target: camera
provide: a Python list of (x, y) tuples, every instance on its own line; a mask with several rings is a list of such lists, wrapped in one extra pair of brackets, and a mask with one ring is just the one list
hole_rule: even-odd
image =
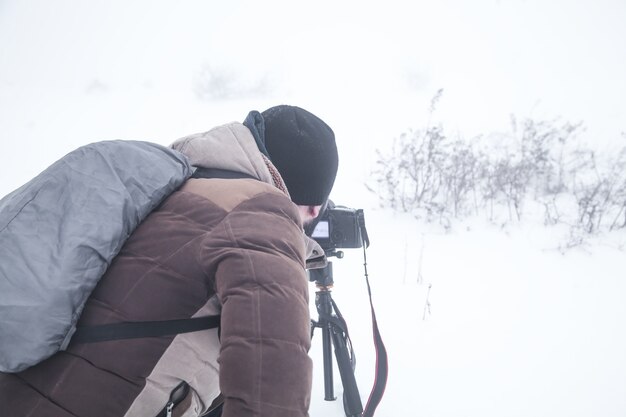
[(350, 208), (343, 206), (335, 206), (333, 202), (329, 200), (327, 207), (323, 209), (320, 215), (307, 231), (307, 234), (312, 238), (327, 252), (340, 248), (358, 248), (362, 247), (366, 236), (363, 210)]

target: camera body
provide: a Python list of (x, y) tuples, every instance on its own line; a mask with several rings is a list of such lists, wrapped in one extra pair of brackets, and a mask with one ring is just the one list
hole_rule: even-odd
[(359, 248), (363, 246), (363, 238), (361, 230), (364, 225), (364, 219), (363, 210), (359, 209), (354, 209), (342, 206), (336, 206), (329, 200), (329, 205), (322, 213), (315, 223), (310, 235), (325, 251), (330, 251), (341, 248)]

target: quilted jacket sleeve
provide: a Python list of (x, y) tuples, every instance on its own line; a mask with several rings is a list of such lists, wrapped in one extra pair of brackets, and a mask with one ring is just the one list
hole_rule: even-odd
[(310, 345), (310, 322), (308, 302), (308, 284), (304, 268), (304, 241), (296, 209), (288, 199), (274, 193), (264, 193), (239, 205), (222, 221), (221, 229), (222, 243), (228, 247), (221, 252), (215, 272), (216, 292), (222, 304), (222, 319), (220, 365), (220, 387), (225, 399), (223, 417), (267, 416), (278, 417), (291, 417), (308, 416), (312, 375), (312, 365), (308, 353)]

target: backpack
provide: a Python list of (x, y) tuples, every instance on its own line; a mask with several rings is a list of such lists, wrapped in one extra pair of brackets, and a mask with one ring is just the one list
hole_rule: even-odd
[(129, 236), (146, 216), (193, 174), (193, 169), (184, 155), (163, 146), (146, 142), (117, 140), (98, 142), (79, 148), (60, 159), (32, 180), (0, 200), (0, 328), (0, 372), (18, 372), (36, 364), (67, 346), (74, 333), (77, 320), (88, 297)]

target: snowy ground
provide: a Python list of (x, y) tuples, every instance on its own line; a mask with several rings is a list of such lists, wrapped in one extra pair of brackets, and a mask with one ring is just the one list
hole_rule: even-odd
[[(560, 240), (558, 230), (529, 225), (520, 225), (501, 230), (474, 220), (471, 229), (445, 234), (419, 224), (410, 218), (374, 210), (366, 212), (372, 244), (368, 257), (370, 273), (379, 323), (389, 354), (389, 378), (387, 392), (379, 408), (379, 415), (442, 416), (626, 416), (626, 306), (625, 253), (611, 246), (598, 243), (585, 250), (575, 249), (563, 254), (555, 248)], [(333, 296), (349, 324), (357, 354), (357, 375), (364, 403), (372, 383), (373, 351), (365, 286), (361, 273), (362, 254), (351, 249), (343, 260), (334, 262), (336, 289)], [(340, 415), (341, 402), (325, 403), (323, 397), (322, 371), (318, 366), (311, 415)], [(312, 354), (321, 358), (319, 339)]]

